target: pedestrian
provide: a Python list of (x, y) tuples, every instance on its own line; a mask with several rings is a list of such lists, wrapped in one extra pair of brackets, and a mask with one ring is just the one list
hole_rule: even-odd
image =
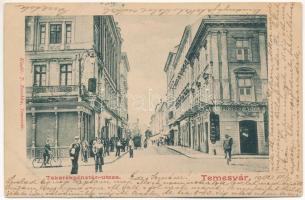
[(85, 140), (83, 140), (82, 145), (81, 151), (82, 153), (82, 161), (84, 162), (88, 162), (89, 152), (89, 146), (87, 141)]
[(105, 141), (105, 147), (106, 155), (109, 156), (109, 152), (110, 144), (109, 138), (106, 138)]
[(116, 156), (120, 156), (120, 152), (122, 144), (120, 138), (117, 138), (116, 147)]
[(44, 147), (43, 160), (44, 167), (45, 166), (49, 163), (50, 158), (50, 154), (52, 153), (50, 144), (49, 143), (49, 138), (48, 140), (47, 138), (46, 143)]
[(233, 138), (232, 138), (227, 134), (226, 133), (225, 138), (223, 143), (223, 147), (225, 155), (225, 159), (227, 159), (228, 158), (230, 162), (231, 160), (231, 154), (233, 142)]
[(121, 149), (123, 153), (124, 151), (125, 153), (126, 142), (124, 138), (123, 138), (121, 143), (122, 143)]
[(145, 138), (144, 143), (144, 148), (147, 148), (147, 138)]
[(80, 149), (79, 136), (75, 136), (75, 138), (73, 139), (75, 139), (74, 143), (71, 144), (70, 149), (70, 156), (72, 163), (71, 175), (72, 174), (77, 174), (78, 172), (78, 161)]
[(104, 163), (103, 155), (104, 147), (101, 141), (101, 139), (98, 139), (96, 144), (94, 146), (95, 163), (95, 171), (98, 172), (102, 172), (102, 166)]
[(132, 139), (130, 139), (128, 145), (130, 158), (133, 158), (134, 152), (133, 154), (134, 148), (134, 143)]
[(114, 137), (111, 137), (110, 142), (110, 151), (113, 152), (114, 150), (115, 140), (114, 142)]

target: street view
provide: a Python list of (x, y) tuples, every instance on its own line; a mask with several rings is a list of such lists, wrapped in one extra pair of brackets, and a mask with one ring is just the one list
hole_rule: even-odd
[(27, 167), (33, 168), (35, 173), (56, 175), (108, 173), (112, 174), (141, 172), (152, 173), (259, 172), (269, 171), (269, 136), (267, 91), (268, 85), (267, 38), (266, 15), (210, 15), (208, 16), (37, 16), (25, 17), (26, 95), (26, 154), (29, 162)]

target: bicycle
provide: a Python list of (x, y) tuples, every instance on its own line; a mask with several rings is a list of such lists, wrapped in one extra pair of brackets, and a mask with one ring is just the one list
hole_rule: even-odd
[(60, 158), (56, 157), (54, 157), (53, 153), (50, 153), (49, 158), (49, 162), (47, 163), (44, 162), (44, 160), (43, 156), (39, 158), (34, 158), (32, 162), (33, 167), (36, 168), (49, 167), (47, 166), (51, 167), (60, 166), (58, 167), (62, 166), (62, 160)]

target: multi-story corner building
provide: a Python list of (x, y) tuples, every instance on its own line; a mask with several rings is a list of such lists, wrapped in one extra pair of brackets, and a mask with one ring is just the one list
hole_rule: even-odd
[[(223, 154), (222, 144), (225, 134), (230, 135), (233, 139), (234, 143), (232, 153), (237, 154), (268, 154), (268, 122), (267, 89), (268, 70), (267, 61), (267, 51), (266, 16), (215, 16), (209, 16), (203, 19), (190, 45), (187, 49), (186, 54), (179, 58), (183, 64), (178, 73), (177, 78), (175, 78), (174, 94), (176, 99), (175, 104), (175, 121), (173, 130), (178, 130), (177, 141), (178, 145), (186, 146), (204, 152), (214, 154)], [(179, 48), (184, 47), (181, 44)]]
[(120, 68), (122, 57), (121, 49), (122, 41), (119, 28), (111, 16), (39, 16), (34, 17), (26, 17), (25, 22), (26, 83), (27, 99), (27, 113), (26, 118), (27, 130), (27, 147), (42, 147), (48, 138), (56, 148), (64, 148), (71, 143), (76, 135), (80, 136), (81, 140), (91, 141), (97, 136), (110, 138), (120, 136), (120, 129), (122, 118), (120, 114)]
[(187, 98), (190, 92), (190, 69), (187, 67), (188, 63), (186, 59), (186, 55), (192, 41), (192, 26), (187, 26), (184, 31), (182, 37), (178, 46), (174, 50), (169, 53), (167, 61), (164, 70), (167, 75), (167, 86), (168, 108), (168, 123), (170, 135), (171, 139), (173, 140), (175, 145), (181, 145), (185, 146), (189, 142), (185, 136), (189, 131), (189, 116), (183, 115), (189, 108), (191, 104), (190, 100), (191, 99)]

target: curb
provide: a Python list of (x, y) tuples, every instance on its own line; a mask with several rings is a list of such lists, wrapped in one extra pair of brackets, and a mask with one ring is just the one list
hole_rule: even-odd
[(114, 160), (103, 163), (105, 164), (110, 164), (120, 159), (130, 151), (126, 151), (118, 157), (117, 156)]
[(173, 148), (171, 148), (167, 146), (168, 149), (176, 152), (182, 155), (192, 159), (197, 159), (195, 158), (190, 156), (184, 153), (182, 153), (182, 152), (177, 150)]
[[(214, 156), (212, 155), (208, 155), (210, 154), (204, 155), (207, 157), (197, 157), (191, 156), (178, 150), (174, 148), (172, 148), (168, 146), (167, 147), (167, 148), (180, 154), (192, 159), (223, 159), (223, 156), (221, 155)], [(263, 155), (262, 156), (258, 155), (254, 157), (244, 156), (246, 157), (239, 155), (232, 155), (232, 159), (269, 159), (269, 156)]]

